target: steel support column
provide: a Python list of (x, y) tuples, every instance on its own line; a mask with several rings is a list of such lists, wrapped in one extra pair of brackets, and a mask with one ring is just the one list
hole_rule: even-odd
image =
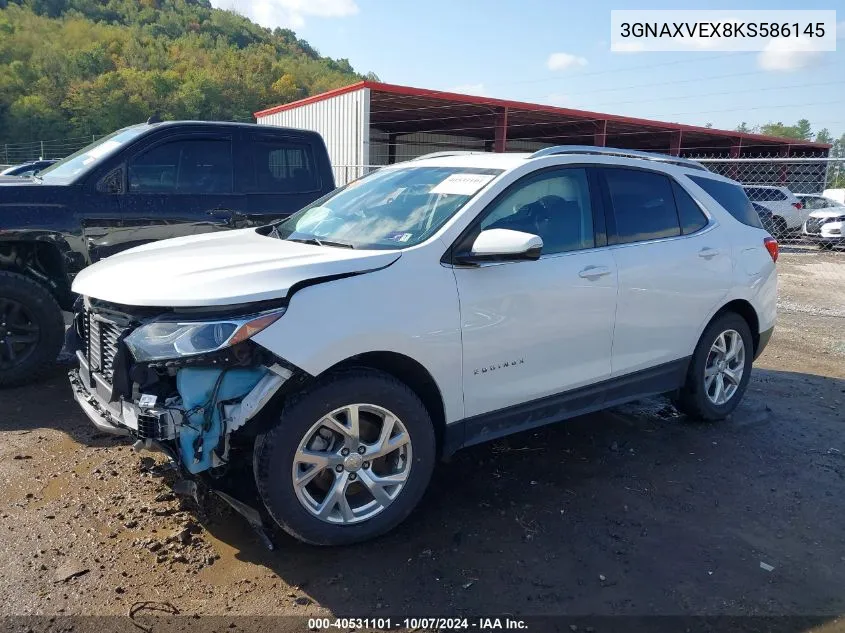
[(669, 154), (673, 156), (680, 156), (680, 152), (682, 141), (682, 136), (683, 132), (680, 130), (672, 132), (671, 131), (670, 138)]
[(600, 147), (605, 147), (607, 138), (607, 120), (602, 120), (596, 124), (596, 131), (594, 132), (594, 136), (593, 145)]
[(496, 111), (496, 116), (494, 132), (494, 137), (493, 152), (502, 153), (506, 151), (507, 141), (507, 130), (508, 108), (504, 107)]
[[(781, 163), (779, 170), (779, 174), (778, 179), (781, 184), (787, 183), (788, 178), (789, 168), (788, 163)], [(791, 145), (782, 145), (779, 149), (778, 156), (782, 158), (786, 158), (790, 156)]]

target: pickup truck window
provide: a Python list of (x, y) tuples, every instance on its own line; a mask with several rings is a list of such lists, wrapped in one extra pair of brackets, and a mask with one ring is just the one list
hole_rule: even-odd
[(230, 193), (232, 189), (232, 172), (231, 141), (223, 139), (179, 139), (160, 144), (130, 161), (128, 168), (128, 187), (130, 193)]
[(311, 146), (307, 144), (280, 140), (263, 139), (250, 141), (246, 145), (247, 160), (237, 190), (250, 193), (301, 193), (318, 191), (320, 184)]
[(105, 159), (145, 132), (149, 127), (145, 125), (138, 125), (119, 130), (100, 139), (43, 170), (38, 175), (46, 184), (67, 184), (72, 182), (100, 164)]

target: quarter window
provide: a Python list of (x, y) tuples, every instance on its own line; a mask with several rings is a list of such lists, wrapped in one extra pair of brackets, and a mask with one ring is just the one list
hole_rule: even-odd
[(680, 226), (670, 179), (664, 175), (646, 171), (617, 168), (606, 168), (604, 172), (612, 203), (618, 244), (677, 236), (681, 234)]
[(128, 184), (130, 193), (230, 193), (232, 189), (232, 171), (231, 144), (229, 140), (217, 139), (183, 139), (164, 143), (153, 148), (133, 160), (128, 166)]
[(319, 180), (311, 147), (307, 144), (268, 140), (258, 140), (247, 143), (246, 148), (248, 159), (240, 189), (247, 192), (260, 193), (304, 193), (319, 189)]
[(685, 235), (693, 233), (705, 227), (708, 221), (707, 218), (693, 199), (677, 182), (672, 181), (672, 186), (682, 233)]
[(544, 172), (518, 184), (502, 198), (491, 206), (481, 224), (481, 230), (500, 228), (516, 230), (540, 236), (543, 241), (543, 255), (591, 248), (595, 246), (589, 187), (586, 170), (574, 168)]
[(717, 202), (732, 216), (741, 223), (758, 228), (764, 228), (759, 216), (742, 187), (736, 184), (706, 177), (688, 175), (691, 181), (700, 187)]

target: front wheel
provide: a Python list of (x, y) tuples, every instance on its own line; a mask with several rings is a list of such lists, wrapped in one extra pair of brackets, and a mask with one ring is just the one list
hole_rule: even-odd
[(434, 428), (425, 406), (409, 387), (389, 375), (374, 370), (363, 369), (340, 372), (326, 376), (285, 405), (275, 426), (257, 438), (254, 451), (254, 469), (257, 486), (267, 510), (282, 529), (302, 541), (317, 545), (342, 545), (366, 540), (387, 532), (404, 520), (420, 500), (430, 480), (436, 456)]
[(37, 379), (53, 365), (62, 346), (64, 331), (64, 324), (61, 309), (53, 296), (47, 288), (30, 278), (20, 274), (7, 271), (0, 271), (0, 387), (17, 386)]
[(731, 312), (723, 314), (710, 323), (699, 340), (690, 363), (685, 383), (674, 400), (678, 409), (694, 418), (711, 421), (724, 419), (735, 409), (747, 388), (754, 354), (751, 332), (747, 322), (740, 315)]

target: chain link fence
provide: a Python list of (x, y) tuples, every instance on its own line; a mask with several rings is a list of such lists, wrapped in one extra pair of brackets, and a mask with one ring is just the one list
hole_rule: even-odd
[(741, 158), (737, 159), (699, 159), (709, 170), (736, 180), (742, 184), (765, 226), (782, 244), (807, 244), (829, 249), (838, 249), (845, 246), (845, 158)]
[(95, 135), (48, 140), (43, 140), (20, 143), (5, 143), (0, 146), (0, 165), (9, 166), (36, 160), (59, 159), (69, 155), (95, 141), (99, 136)]

